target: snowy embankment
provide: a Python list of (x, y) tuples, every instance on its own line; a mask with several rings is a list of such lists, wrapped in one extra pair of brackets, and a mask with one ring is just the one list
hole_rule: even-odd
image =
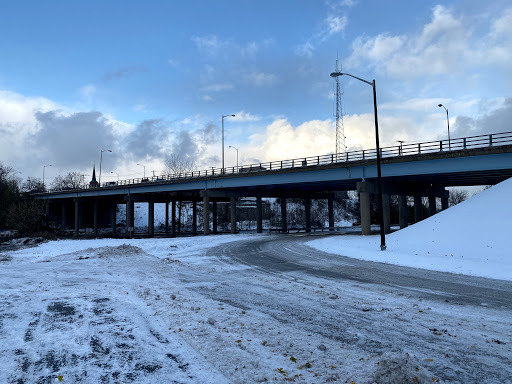
[(512, 195), (512, 178), (486, 190), (459, 204), (411, 226), (386, 236), (387, 251), (380, 251), (380, 235), (364, 237), (358, 236), (340, 236), (332, 238), (311, 241), (307, 244), (316, 249), (355, 258), (420, 268), (507, 280), (512, 280), (512, 268), (511, 233), (508, 222), (512, 216), (512, 205), (509, 200)]

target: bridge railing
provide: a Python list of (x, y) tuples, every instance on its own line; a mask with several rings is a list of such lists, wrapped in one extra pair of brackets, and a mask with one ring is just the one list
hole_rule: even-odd
[[(335, 154), (331, 154), (259, 163), (222, 168), (213, 168), (166, 175), (154, 176), (147, 178), (137, 178), (120, 180), (114, 184), (109, 182), (98, 188), (114, 188), (120, 186), (161, 183), (166, 183), (183, 179), (199, 178), (232, 174), (250, 174), (255, 172), (270, 171), (284, 169), (311, 167), (336, 163), (349, 163), (355, 161), (376, 159), (376, 148)], [(497, 133), (459, 138), (417, 143), (403, 143), (399, 145), (385, 147), (381, 148), (381, 157), (386, 158), (411, 156), (428, 153), (442, 153), (447, 152), (512, 144), (512, 132)], [(50, 190), (50, 192), (56, 192), (62, 190)]]

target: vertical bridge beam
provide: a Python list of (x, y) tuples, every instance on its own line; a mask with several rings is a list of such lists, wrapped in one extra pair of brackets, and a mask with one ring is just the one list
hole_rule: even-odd
[(334, 203), (333, 205), (334, 201), (332, 196), (328, 198), (328, 207), (329, 225), (329, 229), (330, 231), (334, 231)]
[(210, 200), (209, 196), (204, 196), (203, 199), (203, 231), (204, 235), (209, 235), (210, 231), (209, 212), (209, 204)]
[(171, 203), (171, 236), (176, 236), (176, 202), (174, 199)]
[(97, 198), (94, 198), (93, 201), (93, 221), (94, 235), (97, 236), (98, 236), (98, 232), (99, 210), (99, 203)]
[(192, 234), (195, 235), (197, 234), (197, 201), (194, 200), (192, 203)]
[(236, 233), (236, 197), (230, 197), (231, 218), (231, 233), (234, 234)]
[(287, 233), (288, 230), (287, 225), (287, 211), (286, 198), (282, 197), (281, 198), (280, 200), (281, 204), (281, 217), (282, 229), (282, 233)]
[(422, 197), (420, 196), (414, 196), (414, 214), (415, 224), (423, 219), (423, 212)]
[(408, 225), (408, 215), (407, 196), (405, 195), (398, 195), (399, 213), (399, 225), (401, 229), (407, 227)]
[(81, 219), (80, 214), (81, 216), (81, 203), (79, 198), (76, 198), (74, 199), (75, 203), (75, 222), (74, 235), (77, 236), (78, 236), (80, 227)]
[(256, 201), (256, 209), (257, 233), (262, 233), (263, 229), (262, 220), (262, 198), (261, 196), (257, 196)]
[(212, 203), (212, 230), (213, 234), (217, 234), (217, 203), (218, 202), (214, 201)]
[(148, 233), (149, 237), (153, 237), (154, 235), (154, 201), (151, 199), (149, 199), (148, 204)]
[(305, 222), (306, 220), (305, 227), (305, 231), (307, 232), (311, 232), (311, 200), (310, 198), (306, 198), (305, 200), (304, 198), (305, 210)]

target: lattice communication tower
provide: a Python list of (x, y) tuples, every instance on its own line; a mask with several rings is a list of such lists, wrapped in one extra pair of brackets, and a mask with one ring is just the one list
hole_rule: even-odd
[[(343, 160), (346, 150), (345, 138), (344, 131), (343, 114), (341, 98), (343, 90), (340, 84), (340, 75), (335, 78), (336, 83), (335, 86), (336, 110), (336, 148), (335, 152), (337, 161)], [(341, 67), (338, 60), (336, 60), (335, 72), (341, 72)]]

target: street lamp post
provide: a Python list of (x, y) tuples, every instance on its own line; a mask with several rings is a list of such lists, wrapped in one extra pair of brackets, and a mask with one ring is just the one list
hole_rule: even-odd
[(448, 109), (442, 104), (438, 104), (438, 107), (443, 107), (446, 111), (447, 119), (448, 133), (449, 149), (450, 151), (451, 149), (451, 142), (450, 138), (449, 121), (449, 116)]
[(53, 165), (44, 165), (43, 168), (43, 178), (42, 182), (43, 186), (43, 192), (45, 192), (45, 169), (46, 167), (50, 167)]
[(375, 129), (377, 164), (378, 188), (378, 194), (379, 196), (378, 201), (379, 211), (380, 231), (381, 243), (380, 247), (382, 251), (386, 250), (384, 227), (383, 207), (382, 186), (381, 164), (380, 147), (379, 141), (378, 122), (377, 106), (376, 95), (376, 90), (375, 79), (371, 82), (352, 75), (347, 73), (338, 72), (334, 72), (329, 75), (334, 78), (345, 75), (352, 77), (358, 80), (368, 84), (372, 86), (373, 90), (374, 111), (375, 125)]
[(119, 183), (119, 174), (116, 172), (111, 171), (111, 174), (116, 174), (117, 176), (117, 183)]
[(235, 117), (234, 113), (230, 115), (222, 115), (222, 171), (220, 172), (224, 173), (225, 166), (224, 157), (224, 118), (227, 117)]
[(145, 179), (145, 165), (137, 163), (137, 165), (142, 166), (143, 166), (144, 170), (143, 176), (144, 174), (143, 179)]
[(99, 181), (99, 185), (101, 188), (101, 177), (102, 161), (102, 153), (105, 152), (111, 152), (113, 151), (108, 149), (106, 150), (101, 150), (100, 157), (100, 164)]
[(399, 156), (401, 156), (403, 152), (403, 143), (406, 141), (401, 140), (397, 140), (397, 141), (399, 144)]
[(239, 165), (238, 158), (238, 148), (233, 146), (229, 146), (229, 148), (232, 148), (236, 150), (236, 154), (237, 158), (236, 156), (237, 161), (236, 162), (237, 166), (237, 170)]

